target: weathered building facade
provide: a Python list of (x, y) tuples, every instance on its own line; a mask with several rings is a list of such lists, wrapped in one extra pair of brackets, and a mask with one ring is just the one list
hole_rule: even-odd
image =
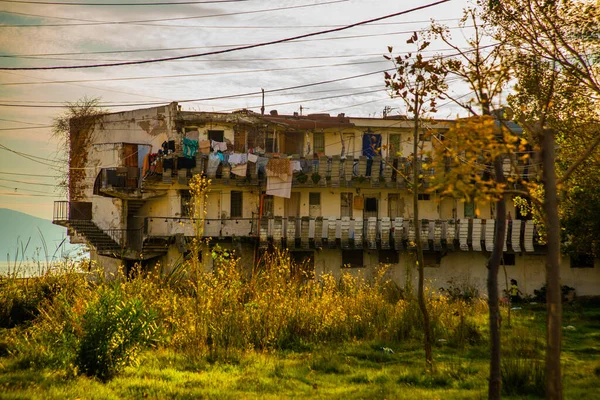
[[(338, 276), (344, 271), (370, 276), (380, 263), (390, 264), (389, 276), (401, 285), (414, 275), (410, 243), (420, 239), (425, 247), (426, 277), (434, 287), (444, 287), (450, 279), (485, 288), (486, 263), (494, 238), (493, 205), (466, 203), (454, 198), (441, 198), (435, 193), (419, 193), (420, 221), (412, 220), (412, 199), (405, 177), (410, 176), (410, 164), (407, 158), (412, 152), (412, 122), (401, 118), (357, 118), (324, 114), (280, 116), (274, 111), (265, 116), (244, 110), (231, 113), (193, 112), (181, 111), (175, 102), (167, 106), (101, 115), (90, 127), (72, 133), (70, 195), (69, 201), (55, 203), (54, 222), (68, 227), (71, 241), (89, 243), (92, 256), (105, 270), (114, 270), (121, 264), (139, 263), (171, 268), (189, 256), (188, 241), (194, 233), (188, 208), (190, 198), (188, 181), (195, 174), (205, 174), (212, 182), (206, 203), (207, 211), (203, 235), (212, 238), (209, 245), (233, 250), (248, 271), (261, 253), (275, 247), (288, 249), (292, 257), (317, 274), (330, 272)], [(509, 204), (510, 214), (516, 218), (508, 224), (504, 258), (508, 277), (518, 279), (521, 290), (530, 294), (545, 283), (544, 246), (538, 245), (533, 221), (517, 219), (519, 213)], [(600, 295), (600, 271), (597, 265), (577, 266), (565, 258), (562, 265), (563, 284), (575, 287), (580, 295)], [(431, 135), (423, 135), (423, 146), (426, 150), (453, 122), (440, 120), (426, 126)], [(208, 249), (201, 259), (206, 268), (211, 268), (213, 262)], [(422, 224), (422, 238), (414, 238), (414, 223)], [(421, 170), (423, 175), (432, 174), (434, 170)]]

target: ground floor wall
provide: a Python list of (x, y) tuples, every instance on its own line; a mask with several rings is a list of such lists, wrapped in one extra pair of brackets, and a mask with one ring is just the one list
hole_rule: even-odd
[[(386, 269), (385, 277), (392, 280), (402, 288), (409, 282), (416, 286), (418, 273), (414, 261), (414, 255), (409, 252), (396, 252), (392, 250), (349, 250), (325, 248), (321, 250), (299, 250), (290, 252), (291, 258), (298, 262), (306, 261), (309, 269), (313, 270), (316, 277), (329, 273), (338, 278), (345, 273), (372, 279), (382, 267)], [(451, 285), (467, 285), (477, 288), (482, 295), (486, 293), (487, 270), (486, 266), (488, 255), (481, 252), (466, 252), (456, 251), (443, 253), (437, 252), (425, 253), (425, 276), (427, 284), (436, 289), (445, 288)], [(534, 290), (539, 289), (545, 284), (545, 254), (515, 254), (505, 256), (507, 266), (501, 266), (498, 277), (500, 291), (506, 289), (506, 282), (516, 278), (520, 289), (525, 295), (533, 295)], [(205, 271), (210, 271), (215, 265), (214, 258), (221, 252), (238, 259), (238, 264), (246, 276), (252, 274), (255, 262), (262, 255), (251, 241), (229, 240), (213, 240), (203, 247), (200, 261)], [(578, 296), (600, 296), (600, 266), (597, 261), (593, 268), (572, 268), (568, 256), (561, 259), (561, 284), (575, 288)], [(182, 250), (173, 244), (165, 255), (145, 264), (149, 268), (160, 266), (162, 272), (170, 271), (190, 256), (189, 249)], [(92, 258), (109, 273), (116, 273), (121, 263), (117, 260), (92, 253)]]

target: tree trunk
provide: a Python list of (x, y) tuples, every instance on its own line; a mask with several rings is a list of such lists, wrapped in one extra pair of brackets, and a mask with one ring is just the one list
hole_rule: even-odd
[(546, 218), (547, 248), (546, 270), (547, 300), (547, 335), (546, 358), (546, 395), (548, 399), (563, 399), (561, 368), (560, 362), (562, 333), (561, 329), (562, 307), (562, 297), (560, 283), (560, 226), (558, 212), (557, 181), (555, 169), (554, 131), (545, 129), (542, 139), (542, 175), (544, 186), (544, 211)]
[(415, 95), (415, 116), (414, 121), (413, 144), (413, 213), (415, 232), (416, 255), (418, 267), (418, 300), (419, 306), (422, 316), (424, 331), (424, 341), (427, 369), (433, 370), (433, 359), (431, 345), (431, 335), (430, 320), (426, 304), (424, 292), (424, 265), (423, 248), (421, 240), (421, 229), (419, 217), (418, 198), (419, 176), (419, 158), (417, 157), (419, 136), (418, 106), (418, 97)]
[[(501, 389), (501, 378), (500, 365), (501, 361), (500, 326), (499, 295), (498, 288), (498, 272), (500, 263), (503, 253), (503, 248), (505, 239), (506, 223), (506, 202), (503, 196), (501, 199), (496, 202), (496, 213), (495, 236), (493, 250), (487, 266), (488, 270), (487, 282), (490, 332), (490, 372), (488, 394), (488, 399), (500, 399)], [(499, 156), (494, 159), (494, 167), (496, 183), (499, 184), (504, 183), (503, 158)]]

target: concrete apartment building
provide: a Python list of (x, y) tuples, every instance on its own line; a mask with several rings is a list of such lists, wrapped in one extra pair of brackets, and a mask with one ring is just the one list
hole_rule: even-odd
[[(55, 203), (54, 223), (68, 227), (71, 242), (88, 244), (93, 258), (107, 271), (114, 271), (120, 265), (130, 266), (137, 262), (150, 268), (158, 263), (164, 268), (171, 268), (189, 256), (189, 239), (194, 234), (187, 205), (190, 199), (188, 182), (193, 174), (204, 174), (212, 180), (203, 235), (212, 238), (209, 245), (232, 250), (248, 271), (261, 253), (277, 247), (289, 250), (291, 257), (318, 275), (331, 272), (338, 277), (343, 271), (370, 276), (380, 263), (390, 264), (389, 276), (402, 286), (408, 276), (416, 277), (409, 247), (416, 240), (413, 225), (421, 223), (426, 265), (425, 274), (433, 287), (444, 287), (450, 279), (478, 286), (484, 293), (487, 271), (485, 265), (494, 240), (493, 205), (473, 204), (424, 192), (419, 195), (421, 221), (412, 220), (412, 194), (408, 191), (404, 176), (410, 176), (408, 157), (412, 152), (412, 122), (400, 117), (376, 118), (353, 118), (343, 114), (279, 115), (274, 111), (264, 115), (245, 110), (229, 113), (181, 111), (176, 102), (165, 106), (102, 115), (84, 129), (71, 129), (69, 201)], [(517, 279), (522, 292), (531, 293), (545, 283), (545, 247), (538, 244), (535, 225), (530, 220), (522, 219), (510, 203), (508, 209), (512, 218), (507, 229), (504, 258), (509, 279)], [(595, 262), (578, 264), (563, 256), (561, 274), (563, 283), (576, 288), (578, 295), (600, 295), (600, 270)], [(424, 135), (423, 147), (427, 148), (454, 122), (439, 119), (426, 127), (432, 135)], [(211, 269), (213, 261), (208, 247), (201, 258), (205, 268)], [(435, 172), (423, 169), (424, 176)]]

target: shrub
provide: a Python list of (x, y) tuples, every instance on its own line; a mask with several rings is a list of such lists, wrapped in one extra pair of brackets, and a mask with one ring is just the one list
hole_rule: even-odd
[(545, 397), (545, 368), (543, 362), (531, 359), (520, 359), (508, 357), (503, 357), (501, 367), (502, 391), (505, 395), (535, 395), (541, 397)]
[(440, 291), (447, 296), (453, 301), (461, 300), (470, 303), (479, 297), (479, 290), (474, 285), (469, 282), (458, 282), (451, 278), (448, 282), (448, 288), (441, 288)]
[(89, 376), (93, 376), (105, 381), (111, 378), (128, 364), (136, 362), (140, 350), (146, 345), (153, 345), (158, 339), (158, 328), (156, 322), (156, 314), (151, 309), (147, 309), (142, 301), (137, 298), (124, 298), (120, 286), (116, 285), (112, 287), (101, 288), (98, 298), (89, 304), (82, 318), (82, 325), (83, 333), (76, 361), (80, 371)]

